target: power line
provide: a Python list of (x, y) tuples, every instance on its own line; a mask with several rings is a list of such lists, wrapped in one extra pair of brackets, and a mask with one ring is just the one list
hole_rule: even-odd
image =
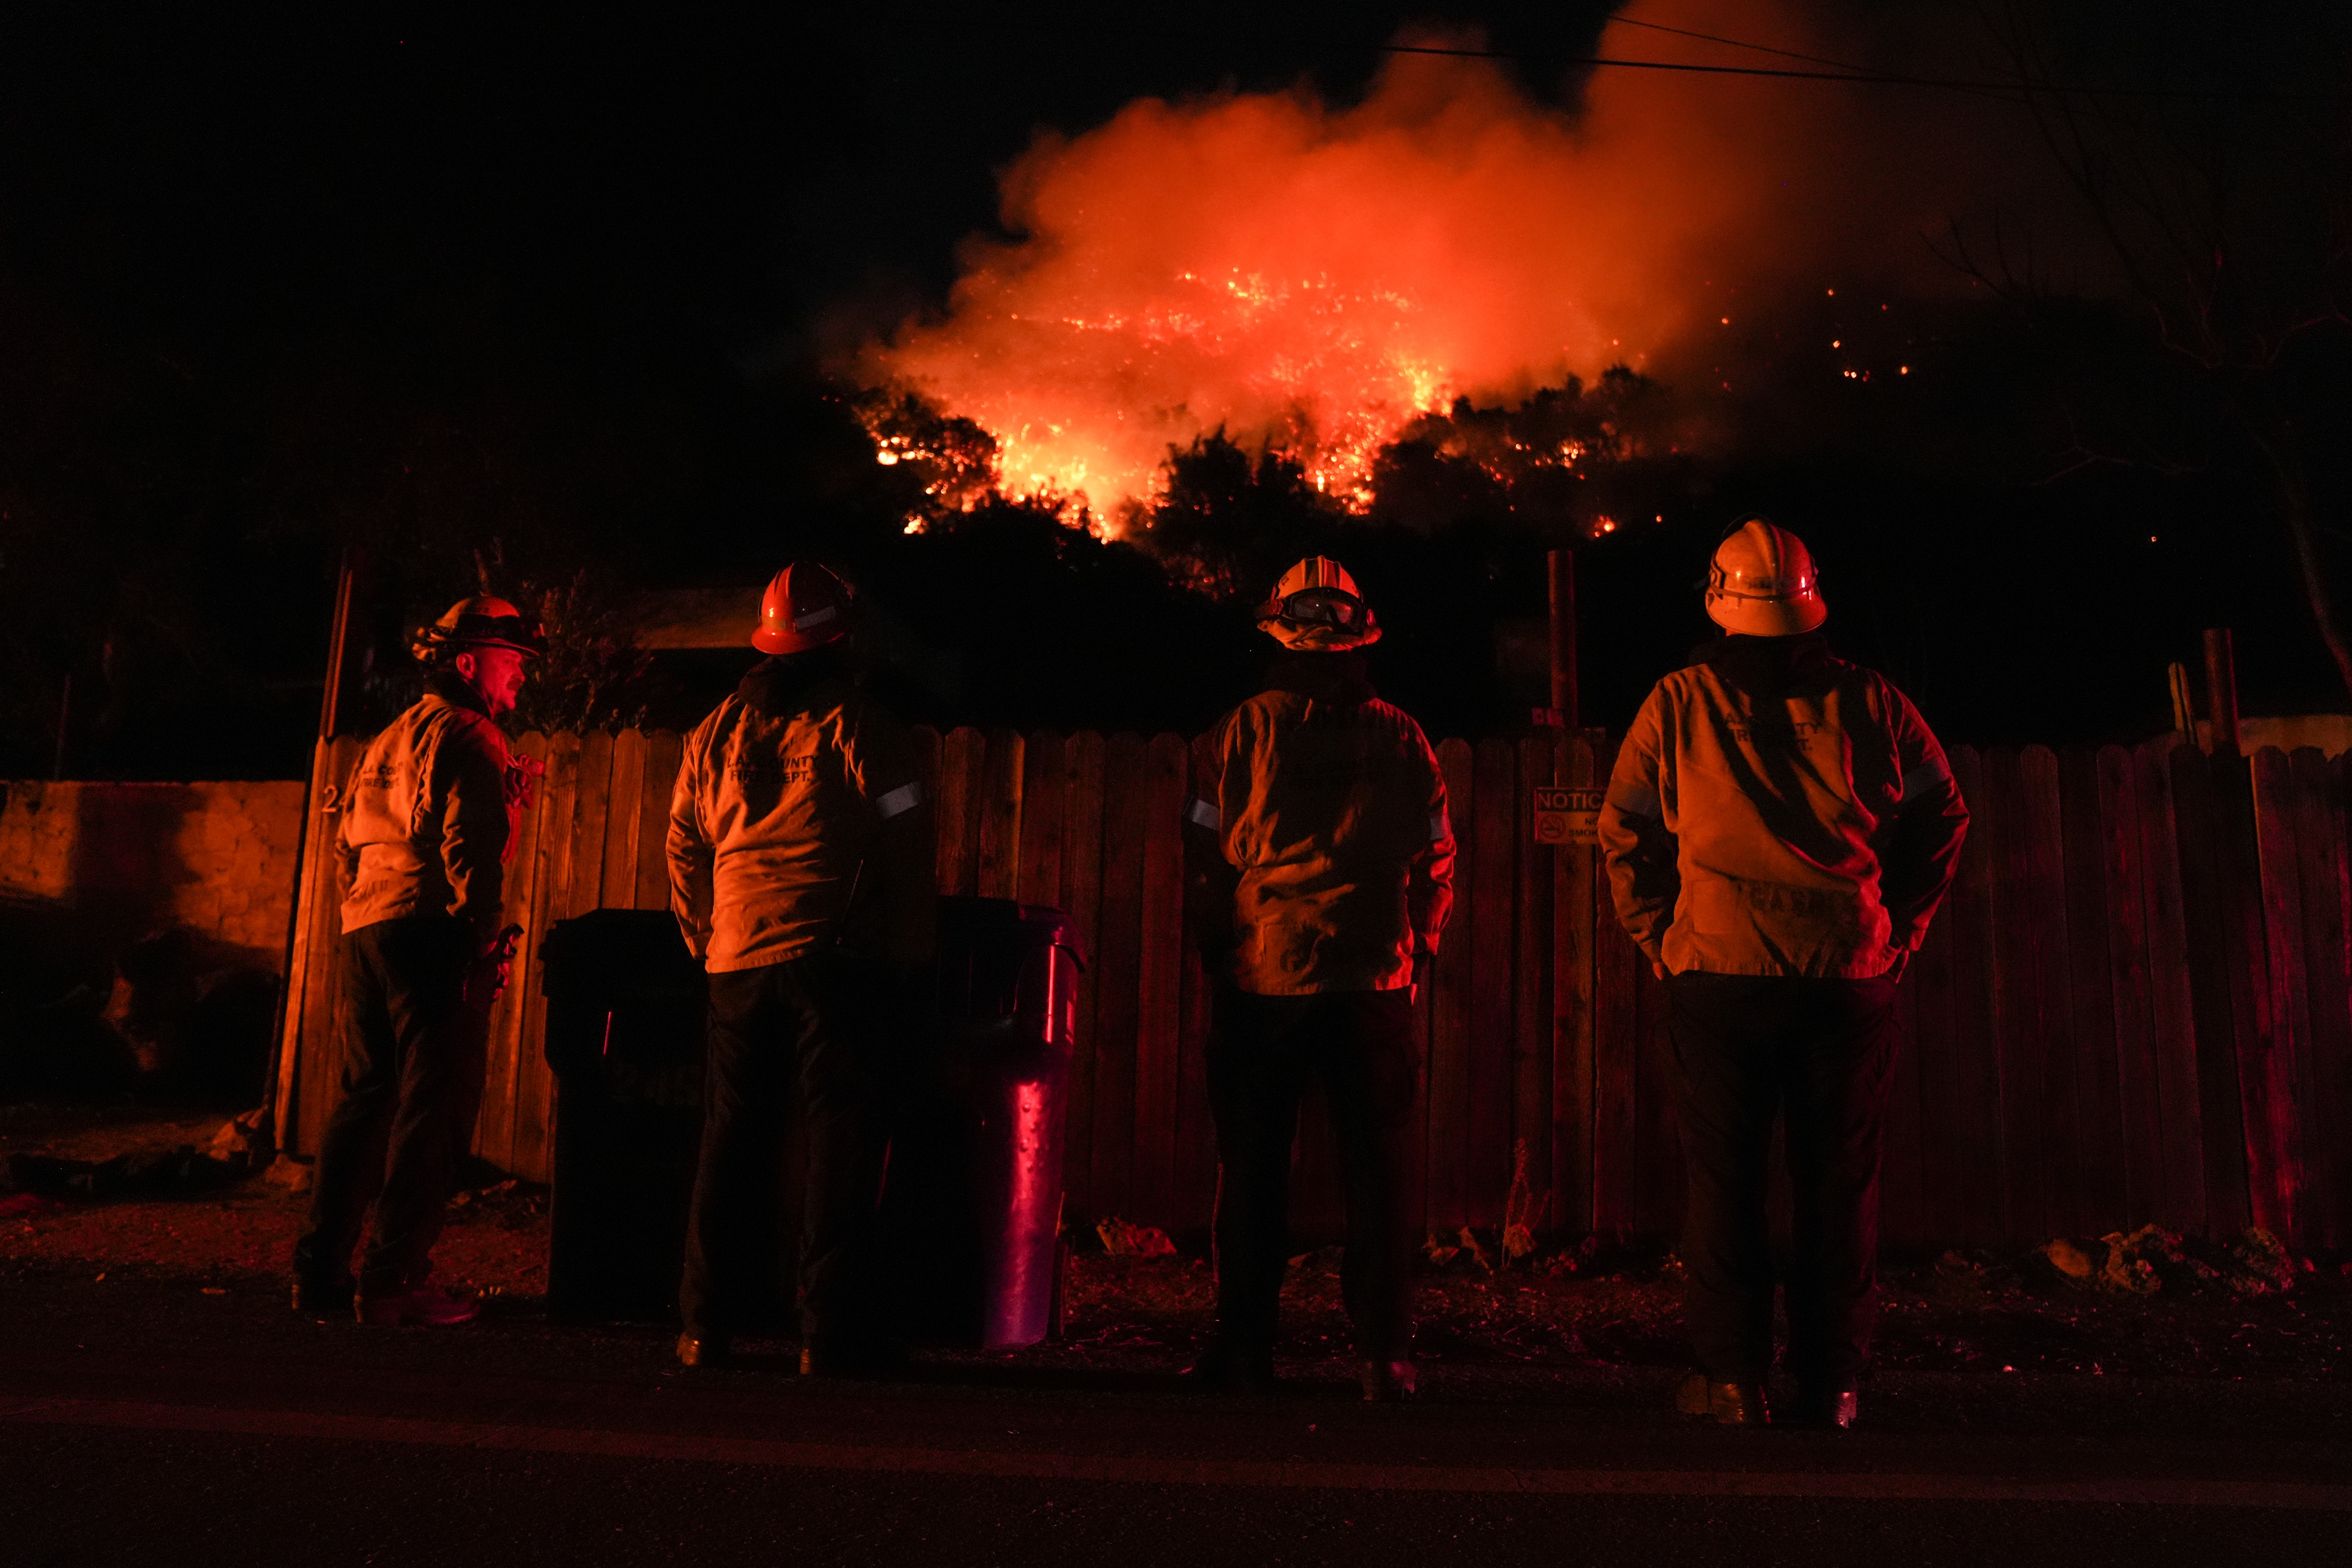
[[(2280, 100), (2315, 95), (2176, 89), (2096, 88), (2053, 83), (1993, 82), (1850, 70), (1813, 71), (1772, 68), (1713, 65), (1597, 57), (1569, 57), (1552, 61), (1548, 56), (1545, 62), (1568, 67), (1615, 68), (1704, 74), (1929, 88), (1986, 96), (2018, 104), (2029, 102), (2032, 95), (2173, 99)], [(1533, 62), (1530, 57), (1511, 52), (1475, 48), (1392, 44), (1382, 46), (1382, 52)]]
[(1847, 73), (1864, 72), (1871, 68), (1850, 62), (1811, 56), (1718, 36), (1620, 16), (1612, 18), (1612, 25), (1632, 26), (1720, 44), (1738, 48), (1835, 68)]

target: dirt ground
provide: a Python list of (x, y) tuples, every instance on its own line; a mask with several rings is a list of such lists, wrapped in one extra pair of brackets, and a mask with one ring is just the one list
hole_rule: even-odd
[[(2117, 1246), (2089, 1237), (2015, 1258), (1955, 1254), (1888, 1263), (1876, 1355), (1881, 1367), (1933, 1372), (2109, 1373), (2335, 1380), (2352, 1376), (2352, 1262), (2290, 1256), (2256, 1237), (2219, 1245), (2147, 1233)], [(1420, 1289), (1419, 1358), (1465, 1366), (1664, 1366), (1681, 1363), (1679, 1265), (1662, 1253), (1544, 1252), (1498, 1268), (1491, 1237), (1483, 1259), (1467, 1247), (1429, 1263)], [(278, 1292), (306, 1202), (283, 1162), (262, 1174), (190, 1193), (85, 1199), (0, 1190), (0, 1276), (89, 1270), (94, 1279), (177, 1279), (211, 1293)], [(1213, 1282), (1203, 1257), (1110, 1255), (1092, 1232), (1078, 1235), (1068, 1283), (1066, 1339), (1017, 1356), (1043, 1365), (1131, 1367), (1179, 1363), (1203, 1343), (1211, 1325)], [(436, 1260), (446, 1276), (493, 1293), (500, 1312), (534, 1313), (546, 1284), (547, 1192), (482, 1172), (482, 1184), (459, 1195)], [(0, 1159), (26, 1154), (89, 1161), (208, 1144), (224, 1118), (148, 1109), (0, 1105)], [(1348, 1355), (1335, 1247), (1297, 1258), (1286, 1289), (1286, 1362), (1304, 1367), (1342, 1362)]]

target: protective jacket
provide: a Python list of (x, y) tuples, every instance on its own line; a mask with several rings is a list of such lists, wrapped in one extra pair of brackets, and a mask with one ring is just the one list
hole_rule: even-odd
[(1269, 996), (1396, 989), (1411, 984), (1414, 955), (1435, 952), (1449, 912), (1454, 846), (1442, 772), (1420, 728), (1409, 715), (1374, 697), (1353, 654), (1315, 653), (1278, 658), (1269, 688), (1223, 717), (1192, 749), (1192, 798), (1187, 808), (1188, 905), (1205, 960), (1245, 992)]
[(347, 932), (397, 917), (447, 915), (466, 924), (485, 947), (500, 928), (504, 862), (511, 849), (525, 783), (501, 733), (468, 687), (446, 676), (429, 680), (427, 694), (370, 742), (345, 792), (337, 843), (343, 873), (342, 930)]
[(1601, 814), (1600, 829), (1619, 919), (1643, 953), (1673, 973), (1866, 978), (1882, 974), (1919, 943), (1951, 880), (1969, 817), (1941, 747), (1908, 700), (1879, 673), (1831, 658), (1819, 636), (1723, 638), (1704, 660), (1659, 681), (1637, 715), (1618, 756)]
[(849, 683), (831, 656), (821, 651), (766, 660), (688, 736), (675, 788), (667, 839), (673, 908), (689, 948), (713, 973), (762, 968), (840, 942), (898, 963), (928, 958), (936, 918), (927, 823), (912, 738), (901, 724)]

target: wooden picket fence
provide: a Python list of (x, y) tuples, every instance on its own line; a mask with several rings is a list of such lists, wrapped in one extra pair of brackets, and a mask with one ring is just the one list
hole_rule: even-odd
[[(1910, 1044), (1900, 1058), (1886, 1147), (1885, 1236), (1896, 1246), (2022, 1246), (2158, 1222), (2182, 1232), (2228, 1234), (2258, 1223), (2306, 1247), (2352, 1245), (2352, 877), (2347, 872), (2346, 765), (2308, 751), (2231, 762), (2158, 742), (2135, 749), (1956, 748), (1951, 761), (1974, 819), (1957, 886), (1902, 988)], [(1460, 843), (1454, 920), (1417, 1010), (1429, 1072), (1413, 1142), (1414, 1203), (1433, 1233), (1518, 1221), (1550, 1237), (1664, 1238), (1678, 1225), (1681, 1173), (1659, 1030), (1662, 991), (1615, 922), (1596, 852), (1533, 839), (1532, 790), (1605, 780), (1613, 752), (1591, 737), (1559, 733), (1438, 747)], [(1188, 750), (1180, 736), (1019, 734), (919, 731), (936, 813), (940, 891), (1018, 899), (1068, 910), (1085, 944), (1066, 1168), (1066, 1212), (1194, 1230), (1208, 1221), (1215, 1168), (1202, 1067), (1211, 995), (1181, 931), (1181, 821)], [(602, 907), (665, 908), (664, 829), (679, 737), (627, 731), (522, 738), (549, 773), (509, 867), (509, 910), (527, 926), (519, 978), (497, 1011), (477, 1151), (519, 1175), (547, 1177), (553, 1089), (543, 1058), (537, 944), (554, 921)], [(333, 1089), (337, 995), (331, 844), (339, 793), (364, 743), (347, 737), (320, 746), (278, 1096), (278, 1122), (297, 1153), (314, 1151)], [(1329, 1129), (1311, 1109), (1302, 1131), (1294, 1204), (1303, 1236), (1336, 1236), (1340, 1215)]]

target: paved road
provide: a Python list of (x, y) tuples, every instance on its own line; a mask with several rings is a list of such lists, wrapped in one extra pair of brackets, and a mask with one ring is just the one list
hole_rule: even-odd
[(441, 1334), (300, 1321), (257, 1287), (206, 1296), (189, 1281), (35, 1274), (0, 1280), (0, 1564), (834, 1563), (1594, 1563), (1873, 1564), (2197, 1563), (2337, 1560), (2352, 1530), (2352, 1401), (2342, 1384), (2007, 1377), (1885, 1378), (1869, 1394), (1877, 1430), (1849, 1435), (1693, 1431), (1663, 1414), (1671, 1374), (1660, 1369), (1433, 1368), (1433, 1399), (1411, 1408), (1366, 1408), (1336, 1381), (1271, 1400), (1210, 1402), (1182, 1394), (1162, 1369), (1072, 1374), (976, 1359), (928, 1361), (908, 1382), (814, 1386), (788, 1377), (782, 1352), (719, 1374), (677, 1372), (658, 1332), (555, 1327), (520, 1317)]

